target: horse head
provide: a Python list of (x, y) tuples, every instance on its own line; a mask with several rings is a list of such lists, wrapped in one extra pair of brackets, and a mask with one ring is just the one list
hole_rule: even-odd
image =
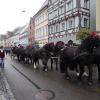
[(89, 53), (92, 53), (95, 46), (95, 48), (98, 48), (100, 45), (100, 38), (97, 36), (89, 35), (91, 36), (89, 36), (83, 40), (81, 44), (78, 48), (78, 51), (82, 52), (85, 51)]
[(60, 41), (58, 41), (55, 45), (55, 49), (58, 51), (62, 49), (64, 46), (65, 45), (64, 42)]
[(48, 43), (43, 46), (43, 48), (51, 52), (53, 51), (54, 47), (54, 43), (52, 42), (50, 43)]

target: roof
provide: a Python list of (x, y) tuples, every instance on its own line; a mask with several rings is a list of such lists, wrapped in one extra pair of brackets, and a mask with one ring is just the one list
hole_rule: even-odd
[(48, 0), (46, 0), (43, 4), (39, 10), (35, 15), (35, 16), (47, 6), (48, 6)]
[(20, 35), (21, 34), (27, 30), (27, 25), (24, 25), (19, 31)]
[(40, 10), (44, 8), (44, 7), (48, 5), (48, 0), (46, 0), (43, 4), (41, 8), (40, 9)]

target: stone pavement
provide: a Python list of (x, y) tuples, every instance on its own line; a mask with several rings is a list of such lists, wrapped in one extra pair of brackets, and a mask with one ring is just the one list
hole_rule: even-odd
[(0, 67), (0, 100), (16, 100), (11, 90), (6, 78), (5, 73), (5, 69), (1, 69)]

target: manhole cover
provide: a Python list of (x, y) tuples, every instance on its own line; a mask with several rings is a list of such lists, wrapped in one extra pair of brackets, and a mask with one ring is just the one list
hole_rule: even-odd
[(40, 90), (37, 94), (36, 92), (35, 99), (36, 100), (51, 100), (55, 97), (55, 93), (53, 91), (49, 90)]

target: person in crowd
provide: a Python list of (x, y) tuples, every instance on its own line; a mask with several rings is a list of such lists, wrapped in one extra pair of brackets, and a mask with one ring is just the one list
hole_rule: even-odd
[(0, 62), (1, 68), (4, 68), (4, 63), (5, 53), (2, 45), (0, 48)]

